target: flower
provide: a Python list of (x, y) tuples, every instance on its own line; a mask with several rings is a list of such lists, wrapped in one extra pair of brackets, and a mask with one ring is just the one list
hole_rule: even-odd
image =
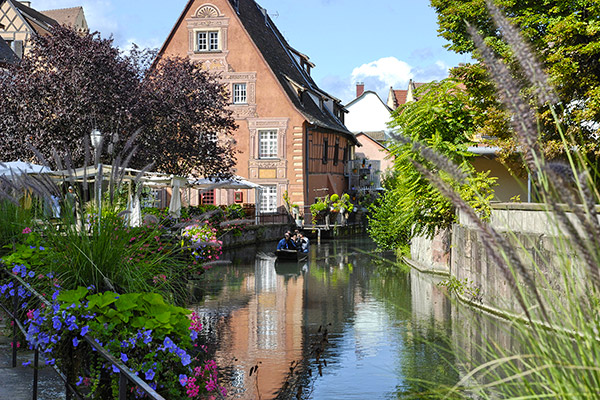
[(147, 380), (151, 380), (153, 379), (155, 375), (155, 371), (153, 369), (149, 369), (145, 374), (145, 379)]
[(128, 357), (125, 353), (121, 353), (121, 359), (123, 363), (126, 363), (128, 361)]
[(188, 379), (186, 375), (182, 374), (180, 374), (179, 377), (179, 382), (183, 388), (184, 387), (185, 387)]
[(28, 227), (27, 227), (23, 229), (22, 234), (28, 234), (32, 232), (32, 230)]
[(75, 338), (73, 338), (72, 342), (74, 347), (77, 347), (79, 343), (79, 341), (76, 336)]
[(89, 331), (89, 326), (85, 325), (87, 326), (84, 326), (81, 330), (80, 334), (82, 335), (80, 336), (85, 336)]

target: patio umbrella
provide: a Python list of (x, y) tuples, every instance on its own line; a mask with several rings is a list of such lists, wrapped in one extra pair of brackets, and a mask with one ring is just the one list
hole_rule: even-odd
[(26, 174), (52, 173), (52, 171), (47, 167), (26, 162), (21, 161), (4, 162), (0, 162), (0, 176), (3, 176), (7, 178), (21, 176), (19, 175)]

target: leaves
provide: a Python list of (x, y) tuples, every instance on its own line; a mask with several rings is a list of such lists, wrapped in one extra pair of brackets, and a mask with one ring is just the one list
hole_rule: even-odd
[[(104, 162), (109, 162), (121, 152), (132, 135), (139, 130), (135, 143), (137, 151), (128, 166), (141, 168), (153, 162), (154, 169), (164, 172), (185, 175), (192, 173), (209, 176), (229, 176), (235, 162), (233, 144), (228, 138), (235, 125), (227, 106), (224, 88), (216, 79), (184, 59), (161, 59), (152, 69), (147, 68), (156, 53), (134, 47), (127, 56), (113, 46), (113, 39), (102, 39), (98, 33), (82, 34), (65, 27), (54, 27), (51, 35), (33, 37), (31, 51), (25, 55), (20, 65), (11, 67), (7, 72), (0, 72), (0, 148), (0, 160), (36, 160), (29, 146), (33, 145), (47, 160), (53, 160), (53, 148), (61, 159), (69, 158), (73, 167), (82, 165), (89, 147), (84, 145), (93, 128), (103, 133)], [(221, 138), (216, 141), (212, 139), (212, 133)]]

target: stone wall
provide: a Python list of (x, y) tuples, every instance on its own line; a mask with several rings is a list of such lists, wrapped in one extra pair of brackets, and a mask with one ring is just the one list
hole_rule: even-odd
[(417, 236), (411, 240), (411, 257), (408, 261), (419, 270), (428, 272), (448, 274), (450, 272), (451, 254), (450, 248), (451, 240), (451, 232), (447, 230), (443, 230), (437, 232), (433, 238), (428, 238), (424, 236)]
[[(538, 204), (494, 204), (489, 224), (510, 243), (511, 252), (517, 255), (532, 278), (543, 298), (545, 292), (552, 290), (556, 293), (563, 293), (574, 288), (565, 288), (565, 281), (574, 282), (575, 290), (582, 293), (585, 287), (585, 278), (583, 268), (578, 261), (577, 254), (561, 239), (558, 228), (551, 215)], [(475, 226), (461, 212), (459, 222), (453, 226), (451, 234), (451, 246), (444, 246), (444, 235), (439, 235), (431, 240), (424, 238), (415, 238), (411, 244), (411, 264), (422, 270), (437, 272), (446, 267), (449, 275), (463, 282), (468, 289), (467, 294), (479, 289), (480, 297), (480, 305), (497, 311), (521, 314), (521, 310), (505, 274), (492, 260), (487, 252), (485, 240)], [(566, 281), (563, 275), (565, 264), (568, 268), (570, 275)], [(518, 284), (525, 288), (521, 279)], [(447, 269), (444, 262), (449, 262)], [(446, 254), (442, 253), (447, 248)], [(574, 221), (572, 214), (570, 218)]]
[(283, 237), (285, 232), (291, 228), (289, 224), (275, 224), (273, 225), (261, 225), (257, 226), (253, 225), (245, 227), (241, 234), (236, 234), (232, 232), (228, 232), (221, 240), (223, 241), (223, 249), (238, 247), (252, 244), (256, 244), (261, 242), (278, 241)]

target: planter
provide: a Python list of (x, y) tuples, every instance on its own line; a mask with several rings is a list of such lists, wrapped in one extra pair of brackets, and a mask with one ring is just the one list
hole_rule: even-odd
[(296, 219), (295, 222), (296, 226), (300, 228), (303, 228), (304, 222), (304, 220), (302, 219)]

